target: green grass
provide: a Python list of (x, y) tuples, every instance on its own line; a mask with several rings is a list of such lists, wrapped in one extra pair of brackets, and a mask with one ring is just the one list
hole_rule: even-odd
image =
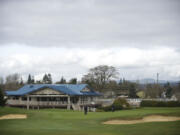
[(135, 119), (140, 118), (147, 115), (157, 114), (166, 115), (180, 116), (180, 108), (145, 108), (130, 110), (126, 110), (114, 112), (90, 112), (85, 116), (82, 112), (62, 110), (60, 109), (49, 109), (33, 110), (29, 110), (14, 108), (4, 107), (6, 108), (0, 108), (0, 116), (6, 114), (27, 114), (28, 118), (24, 120), (0, 120), (0, 135), (180, 135), (180, 121), (168, 122), (156, 122), (146, 123), (127, 125), (106, 125), (100, 124), (104, 121), (110, 119)]

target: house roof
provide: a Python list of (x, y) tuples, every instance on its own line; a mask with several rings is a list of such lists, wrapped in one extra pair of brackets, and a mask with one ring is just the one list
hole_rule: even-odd
[[(82, 95), (96, 96), (100, 96), (101, 94), (92, 90), (92, 88), (91, 88), (86, 84), (28, 84), (30, 85), (26, 85), (19, 89), (15, 91), (6, 91), (6, 95), (9, 96), (21, 96), (26, 95), (35, 91), (37, 91), (44, 88), (49, 88), (54, 90), (59, 91), (65, 94), (70, 95), (79, 95), (80, 97), (80, 95), (84, 96)], [(87, 87), (90, 88), (91, 91), (87, 92), (83, 92), (82, 90)]]

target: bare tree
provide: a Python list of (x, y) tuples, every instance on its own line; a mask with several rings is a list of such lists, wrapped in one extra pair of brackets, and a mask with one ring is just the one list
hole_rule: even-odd
[(156, 84), (147, 84), (146, 87), (145, 93), (147, 98), (156, 98), (161, 97), (162, 93), (163, 93), (163, 89), (160, 85)]
[(4, 84), (4, 80), (3, 77), (0, 77), (0, 85), (3, 85)]
[(103, 85), (111, 79), (119, 77), (118, 76), (118, 72), (115, 67), (111, 66), (103, 65), (101, 65), (94, 68), (91, 68), (90, 70), (90, 74), (91, 74), (93, 75), (95, 80), (99, 82), (99, 84), (103, 84)]
[(17, 73), (9, 75), (6, 77), (5, 89), (6, 88), (8, 90), (15, 90), (19, 88), (21, 86), (19, 84), (21, 76), (20, 78), (20, 75)]
[(2, 89), (3, 91), (4, 87), (4, 81), (3, 77), (0, 77), (0, 89)]
[(118, 78), (119, 74), (115, 67), (111, 66), (103, 65), (101, 65), (90, 69), (88, 74), (83, 76), (82, 81), (83, 82), (91, 84), (95, 84), (98, 87), (104, 88), (104, 87), (111, 79), (115, 79)]

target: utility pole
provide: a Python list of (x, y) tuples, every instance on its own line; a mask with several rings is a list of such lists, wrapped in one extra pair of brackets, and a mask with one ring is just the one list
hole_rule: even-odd
[(157, 73), (157, 85), (159, 82), (159, 73)]

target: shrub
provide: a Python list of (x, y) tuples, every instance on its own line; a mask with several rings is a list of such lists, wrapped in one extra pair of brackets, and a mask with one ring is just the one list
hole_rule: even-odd
[(99, 112), (106, 111), (111, 111), (112, 109), (112, 104), (111, 106), (101, 107), (97, 108), (98, 113)]
[(115, 100), (112, 105), (104, 107), (100, 107), (96, 110), (100, 112), (101, 111), (112, 111), (112, 107), (113, 108), (115, 112), (115, 110), (120, 110), (129, 108), (130, 106), (124, 98), (119, 98)]
[(142, 101), (140, 105), (142, 107), (180, 107), (180, 102), (176, 101), (159, 101), (145, 100), (147, 101)]
[(115, 110), (119, 110), (127, 108), (129, 108), (130, 104), (129, 106), (129, 103), (127, 103), (126, 99), (122, 98), (118, 98), (114, 101), (113, 105), (115, 108)]
[(167, 107), (180, 107), (180, 102), (178, 101), (171, 101), (167, 102)]
[(4, 98), (4, 94), (2, 90), (1, 89), (0, 87), (0, 106), (5, 106), (6, 100)]

